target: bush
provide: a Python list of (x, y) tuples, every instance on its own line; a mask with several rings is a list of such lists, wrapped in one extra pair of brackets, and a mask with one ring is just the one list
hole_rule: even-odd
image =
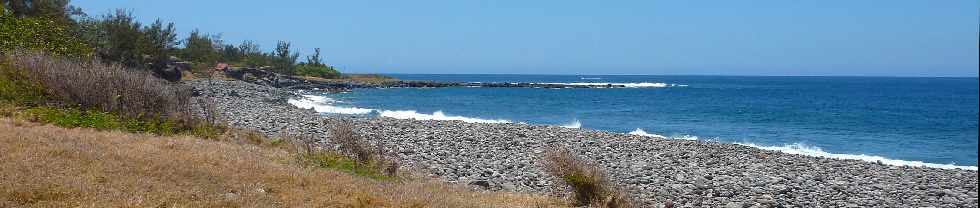
[(318, 66), (303, 64), (301, 64), (295, 67), (294, 74), (296, 75), (303, 76), (318, 77), (322, 78), (331, 79), (340, 78), (341, 74), (332, 67), (328, 66)]
[(155, 70), (164, 68), (170, 56), (175, 53), (177, 44), (176, 33), (173, 23), (164, 23), (158, 19), (151, 24), (143, 26), (131, 13), (124, 10), (116, 10), (97, 19), (83, 19), (80, 23), (80, 36), (96, 49), (97, 55), (104, 61), (120, 64), (129, 68), (150, 69)]
[(89, 110), (82, 110), (75, 108), (63, 108), (43, 106), (39, 107), (31, 107), (24, 110), (17, 114), (16, 117), (20, 117), (34, 122), (47, 123), (66, 128), (91, 128), (101, 130), (124, 130), (130, 132), (150, 133), (160, 135), (172, 135), (180, 133), (182, 131), (175, 121), (169, 120), (132, 119), (106, 112)]
[(145, 71), (126, 69), (117, 65), (106, 65), (96, 61), (84, 64), (72, 59), (50, 56), (43, 53), (15, 51), (1, 56), (9, 70), (17, 70), (24, 75), (24, 79), (19, 81), (43, 86), (45, 94), (56, 100), (68, 105), (77, 105), (84, 109), (98, 109), (102, 111), (116, 113), (135, 118), (147, 117), (158, 118), (165, 118), (178, 121), (189, 121), (190, 117), (189, 104), (191, 90), (187, 87), (176, 85), (155, 77)]
[(281, 40), (277, 42), (277, 46), (273, 52), (274, 64), (274, 70), (280, 73), (287, 74), (292, 73), (297, 61), (299, 54), (291, 51), (291, 43), (287, 41), (281, 41)]
[(195, 29), (190, 34), (184, 41), (184, 48), (180, 50), (181, 60), (210, 64), (216, 62), (220, 57), (220, 55), (216, 49), (216, 41), (220, 40), (220, 37), (206, 34), (202, 34), (199, 30)]
[(43, 87), (36, 83), (30, 82), (26, 77), (26, 75), (23, 70), (14, 69), (11, 65), (0, 56), (0, 103), (5, 103), (15, 105), (34, 105), (43, 101), (44, 89)]
[(543, 162), (546, 172), (558, 180), (558, 184), (564, 184), (570, 188), (572, 192), (572, 197), (576, 206), (605, 207), (613, 208), (622, 207), (634, 207), (629, 197), (610, 182), (599, 167), (578, 157), (568, 150), (563, 148), (558, 148), (546, 152), (543, 157)]
[(30, 50), (43, 51), (50, 54), (74, 57), (88, 57), (93, 53), (93, 49), (86, 45), (84, 41), (75, 38), (68, 27), (53, 20), (39, 17), (17, 18), (9, 14), (3, 14), (0, 17), (0, 53), (9, 53), (16, 50)]
[(372, 147), (357, 134), (349, 123), (340, 123), (335, 125), (330, 129), (331, 139), (339, 148), (335, 150), (321, 147), (314, 138), (308, 135), (284, 135), (285, 139), (292, 143), (294, 148), (298, 153), (300, 162), (314, 167), (336, 169), (353, 174), (376, 179), (389, 179), (397, 177), (399, 165), (397, 158), (384, 154), (383, 147), (379, 146)]

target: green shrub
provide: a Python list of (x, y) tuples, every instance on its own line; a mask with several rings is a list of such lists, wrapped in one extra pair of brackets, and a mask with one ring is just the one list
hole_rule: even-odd
[(2, 14), (0, 17), (0, 53), (7, 53), (17, 49), (42, 51), (51, 54), (73, 57), (88, 57), (93, 53), (93, 49), (72, 34), (72, 30), (65, 25), (49, 18), (37, 17), (17, 18), (10, 14)]
[(355, 175), (376, 179), (384, 180), (387, 179), (393, 179), (393, 176), (389, 176), (383, 173), (381, 168), (376, 164), (372, 163), (366, 164), (360, 163), (341, 154), (327, 151), (315, 151), (302, 154), (300, 155), (301, 161), (313, 167), (333, 169), (349, 173)]
[(214, 139), (218, 138), (228, 130), (226, 127), (219, 125), (215, 125), (209, 124), (205, 122), (199, 122), (190, 129), (190, 133), (195, 136), (206, 139)]
[(165, 23), (159, 19), (150, 24), (144, 25), (130, 12), (123, 10), (116, 10), (115, 12), (106, 14), (98, 18), (85, 18), (79, 24), (81, 38), (94, 47), (98, 57), (104, 61), (117, 63), (130, 68), (147, 69), (159, 69), (164, 67), (170, 56), (176, 52), (177, 43), (175, 27), (173, 23)]
[(35, 105), (44, 100), (44, 88), (40, 84), (29, 81), (22, 70), (18, 70), (10, 66), (7, 61), (0, 56), (0, 102), (18, 105)]
[(117, 116), (102, 112), (84, 111), (72, 108), (39, 107), (27, 109), (27, 113), (32, 117), (32, 120), (55, 125), (60, 127), (71, 128), (93, 128), (102, 130), (119, 128), (121, 123)]
[(322, 78), (331, 79), (340, 78), (341, 74), (332, 67), (328, 66), (318, 66), (303, 64), (296, 66), (294, 73), (296, 75), (303, 76), (318, 77)]
[(159, 135), (173, 135), (189, 131), (189, 130), (178, 128), (177, 122), (172, 120), (150, 119), (134, 119), (128, 118), (111, 113), (91, 110), (81, 110), (77, 108), (63, 107), (45, 107), (34, 107), (24, 110), (23, 116), (30, 120), (35, 122), (48, 123), (61, 127), (70, 128), (90, 128), (102, 130), (122, 130), (130, 132), (134, 132), (149, 133)]

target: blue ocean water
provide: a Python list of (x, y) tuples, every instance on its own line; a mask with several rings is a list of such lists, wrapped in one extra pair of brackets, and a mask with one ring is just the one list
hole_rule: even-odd
[(399, 118), (464, 120), (470, 122), (520, 122), (534, 124), (549, 124), (648, 135), (659, 135), (679, 139), (694, 139), (743, 144), (756, 147), (794, 153), (885, 162), (891, 164), (976, 169), (978, 144), (978, 78), (818, 77), (669, 76), (603, 75), (402, 75), (393, 75), (401, 80), (421, 80), (467, 82), (597, 83), (632, 83), (633, 88), (580, 89), (501, 88), (361, 89), (348, 93), (309, 97), (311, 103), (293, 103), (302, 106), (318, 105), (318, 112), (364, 114)]

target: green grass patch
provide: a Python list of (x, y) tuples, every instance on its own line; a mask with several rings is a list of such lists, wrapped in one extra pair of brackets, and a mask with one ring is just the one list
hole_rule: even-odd
[(35, 122), (47, 123), (66, 128), (91, 128), (101, 130), (119, 130), (128, 132), (147, 133), (158, 135), (191, 135), (206, 139), (216, 139), (226, 132), (228, 128), (218, 125), (212, 125), (201, 123), (189, 127), (173, 120), (148, 118), (144, 119), (133, 119), (111, 113), (91, 110), (82, 110), (75, 108), (49, 107), (50, 106), (34, 107), (30, 107), (21, 110), (17, 110), (9, 104), (5, 104), (4, 111), (13, 111), (10, 113), (4, 113), (4, 116), (18, 117)]
[(48, 123), (61, 127), (68, 128), (90, 128), (102, 130), (122, 130), (132, 132), (150, 133), (160, 135), (173, 135), (179, 133), (176, 122), (168, 120), (150, 119), (128, 119), (115, 114), (105, 112), (89, 110), (82, 110), (75, 108), (67, 108), (42, 106), (43, 107), (33, 107), (27, 108), (21, 116), (35, 122)]
[(393, 177), (385, 176), (375, 164), (360, 164), (355, 161), (337, 153), (321, 151), (316, 152), (301, 154), (301, 160), (311, 166), (319, 168), (333, 169), (359, 176), (380, 180), (390, 180), (395, 178)]

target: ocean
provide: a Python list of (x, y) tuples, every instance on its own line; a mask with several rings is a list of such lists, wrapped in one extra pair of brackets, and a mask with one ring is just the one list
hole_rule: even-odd
[(534, 88), (414, 88), (358, 89), (348, 93), (312, 94), (289, 102), (302, 108), (312, 108), (324, 114), (353, 114), (404, 119), (437, 120), (454, 120), (485, 123), (517, 123), (557, 125), (569, 128), (583, 128), (674, 139), (698, 140), (731, 143), (796, 154), (861, 160), (896, 165), (924, 166), (942, 168), (977, 169), (978, 133), (978, 78), (826, 77), (697, 76), (595, 75), (460, 75), (396, 74), (391, 76), (404, 80), (467, 82), (506, 82), (561, 83), (586, 85), (623, 84), (626, 88), (556, 89)]

